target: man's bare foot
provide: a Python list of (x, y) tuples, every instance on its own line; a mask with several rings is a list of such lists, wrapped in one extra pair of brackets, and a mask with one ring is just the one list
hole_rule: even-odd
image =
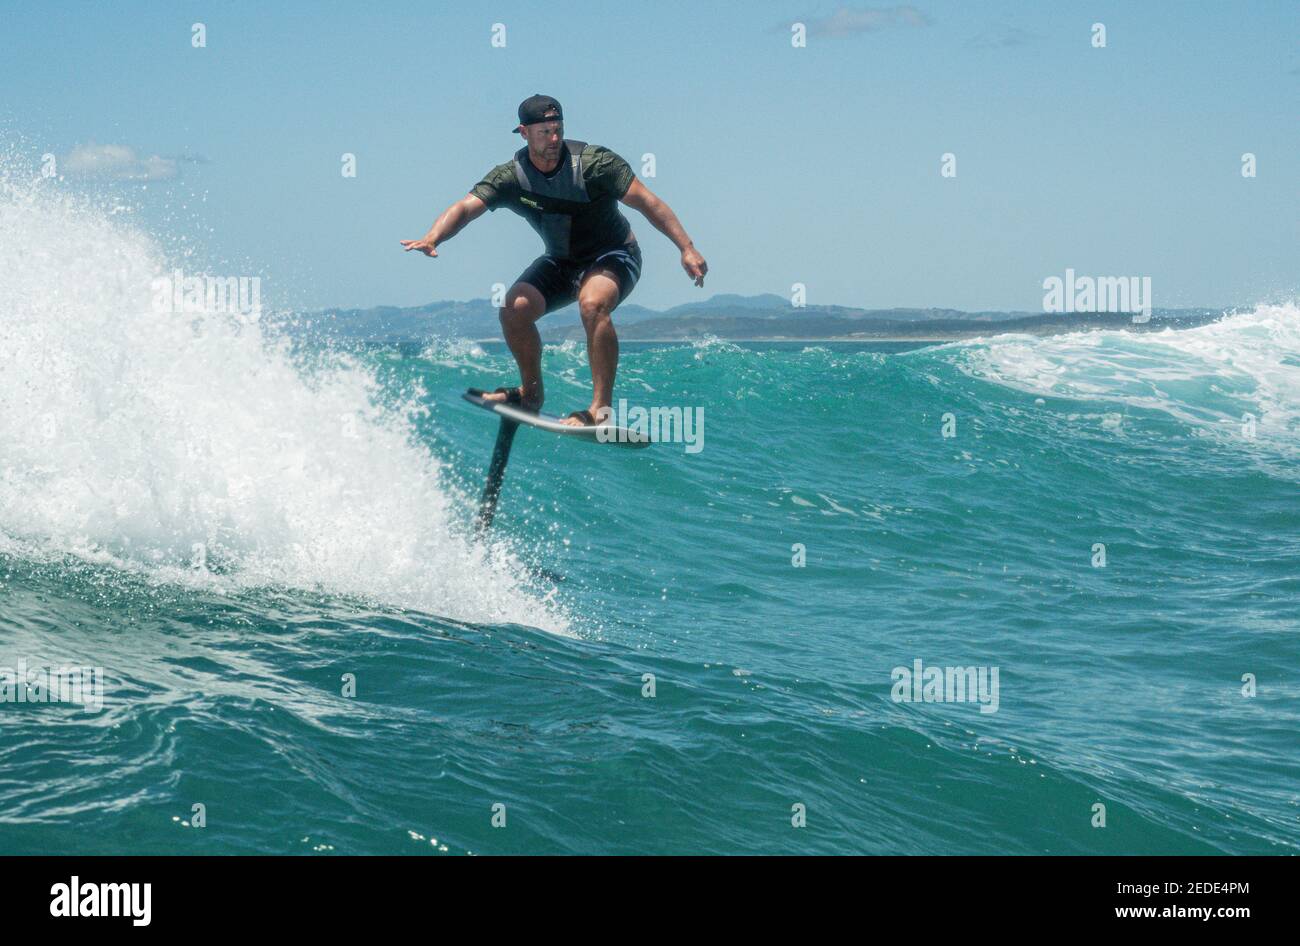
[[(544, 394), (539, 386), (534, 397), (525, 396), (523, 385), (515, 387), (512, 391), (517, 392), (520, 398), (520, 409), (535, 412), (539, 411), (544, 401)], [(497, 402), (505, 402), (510, 400), (510, 394), (506, 392), (485, 392), (482, 396), (484, 401)]]

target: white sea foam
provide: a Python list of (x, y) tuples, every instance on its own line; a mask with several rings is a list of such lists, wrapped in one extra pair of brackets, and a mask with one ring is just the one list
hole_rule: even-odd
[(489, 356), (478, 341), (462, 338), (434, 339), (422, 350), (419, 357), (437, 366), (449, 368), (479, 368)]
[(222, 313), (172, 314), (155, 311), (150, 282), (178, 265), (193, 271), (194, 260), (177, 259), (127, 220), (64, 192), (58, 181), (21, 182), (10, 169), (0, 171), (0, 459), (0, 547), (34, 556), (71, 554), (159, 577), (237, 588), (276, 585), (363, 596), (468, 622), (516, 622), (562, 632), (569, 626), (562, 609), (521, 582), (519, 563), (501, 549), (486, 549), (465, 536), (439, 461), (412, 436), (411, 414), (421, 411), (418, 396), (402, 410), (378, 405), (375, 377), (346, 357), (308, 371), (259, 329)]
[[(1290, 456), (1300, 451), (1300, 311), (1294, 303), (1259, 306), (1198, 327), (1145, 333), (1119, 330), (1098, 330), (1044, 337), (1018, 335), (976, 340), (949, 346), (959, 367), (969, 374), (1037, 396), (1064, 397), (1162, 411), (1205, 432), (1281, 450)], [(1241, 437), (1245, 415), (1254, 417), (1254, 438)]]

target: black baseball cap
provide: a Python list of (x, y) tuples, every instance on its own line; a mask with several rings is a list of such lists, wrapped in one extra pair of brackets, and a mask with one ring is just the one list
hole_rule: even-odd
[(552, 97), (540, 94), (535, 94), (521, 102), (518, 108), (518, 124), (511, 131), (517, 131), (521, 125), (528, 125), (552, 120), (563, 121), (563, 113), (559, 102)]

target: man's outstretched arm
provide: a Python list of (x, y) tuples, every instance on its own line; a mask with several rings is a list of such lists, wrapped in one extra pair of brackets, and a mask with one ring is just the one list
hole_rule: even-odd
[(468, 194), (453, 204), (439, 216), (425, 236), (417, 240), (404, 240), (400, 241), (406, 251), (417, 250), (430, 257), (437, 257), (436, 246), (452, 237), (470, 222), (483, 214), (488, 209), (484, 201), (472, 194)]
[(639, 179), (635, 179), (621, 200), (625, 204), (639, 211), (650, 221), (652, 225), (670, 239), (681, 252), (682, 267), (698, 286), (702, 286), (708, 267), (703, 257), (698, 252), (672, 209), (643, 185)]

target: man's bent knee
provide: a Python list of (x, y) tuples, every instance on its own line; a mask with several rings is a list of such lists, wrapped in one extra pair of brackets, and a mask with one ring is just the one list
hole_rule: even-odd
[(599, 298), (592, 299), (579, 299), (579, 308), (581, 319), (585, 326), (591, 328), (610, 320), (613, 307), (608, 300)]
[(499, 310), (499, 318), (503, 326), (514, 324), (526, 324), (537, 321), (545, 312), (545, 302), (538, 291), (530, 286), (523, 290), (516, 286), (508, 293), (504, 304)]

